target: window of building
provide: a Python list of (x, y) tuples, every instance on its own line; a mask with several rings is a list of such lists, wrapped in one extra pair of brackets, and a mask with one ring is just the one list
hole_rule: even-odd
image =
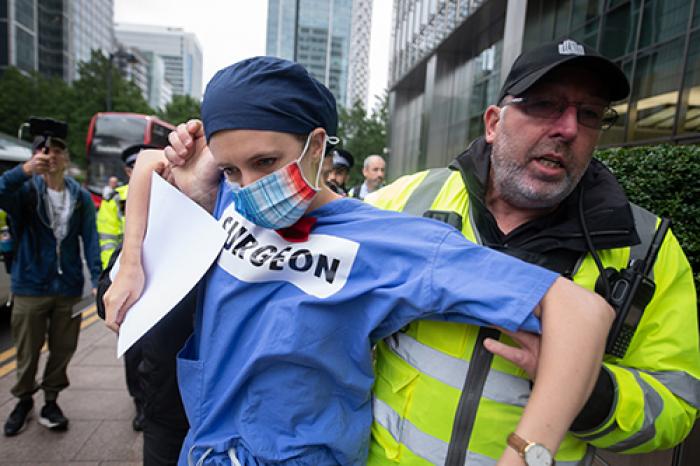
[[(0, 46), (0, 66), (8, 66), (8, 47), (5, 45)], [(7, 23), (4, 21), (0, 21), (0, 36), (6, 40), (7, 36)]]
[(603, 55), (613, 59), (623, 56), (633, 52), (635, 46), (638, 18), (641, 0), (634, 0), (608, 13), (604, 19), (603, 24), (600, 51)]
[(552, 39), (560, 38), (566, 36), (569, 30), (569, 22), (571, 6), (571, 0), (557, 0), (557, 6), (555, 12), (554, 35)]
[(649, 140), (672, 136), (675, 114), (677, 110), (678, 91), (680, 83), (685, 37), (674, 40), (648, 53), (638, 57), (635, 74), (632, 84), (632, 101), (629, 130), (629, 140)]
[(698, 27), (700, 27), (700, 0), (696, 0), (695, 3), (694, 7), (694, 11), (693, 28)]
[(7, 5), (7, 1), (9, 0), (0, 0), (0, 19), (8, 18), (7, 17), (8, 12)]
[(643, 14), (639, 47), (641, 48), (661, 42), (665, 40), (685, 34), (688, 21), (688, 17), (690, 4), (687, 0), (656, 0), (645, 2)]
[(572, 21), (571, 25), (572, 29), (575, 29), (600, 15), (603, 5), (603, 0), (573, 0), (572, 5)]
[(608, 0), (608, 6), (609, 8), (613, 8), (622, 4), (629, 2), (630, 0)]
[(33, 31), (34, 29), (34, 5), (32, 0), (16, 0), (15, 5), (15, 19), (21, 24), (29, 29)]
[(584, 26), (573, 32), (569, 35), (575, 40), (581, 42), (591, 47), (595, 48), (597, 47), (597, 43), (599, 28), (599, 22), (596, 18), (588, 23)]
[(26, 71), (35, 71), (35, 39), (33, 35), (25, 31), (20, 27), (15, 28), (16, 58), (17, 67)]
[(682, 101), (683, 105), (678, 133), (700, 132), (700, 31), (697, 31), (691, 35), (690, 44), (687, 60), (687, 67), (685, 77), (685, 83)]

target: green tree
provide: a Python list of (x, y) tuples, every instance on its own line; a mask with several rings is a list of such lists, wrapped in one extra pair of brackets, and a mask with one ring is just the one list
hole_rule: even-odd
[(187, 95), (175, 95), (173, 98), (159, 114), (159, 117), (175, 125), (189, 120), (194, 118), (199, 119), (201, 118), (200, 102)]
[(0, 99), (0, 131), (11, 135), (15, 135), (20, 125), (23, 123), (34, 105), (34, 99), (32, 95), (32, 85), (30, 77), (22, 74), (18, 69), (12, 67), (5, 70), (0, 78), (0, 95), (2, 95), (2, 99)]
[(350, 174), (349, 186), (362, 182), (362, 164), (365, 157), (376, 154), (386, 156), (385, 149), (388, 145), (387, 134), (388, 112), (388, 96), (386, 91), (368, 116), (362, 104), (359, 100), (349, 109), (340, 107), (339, 118), (338, 136), (341, 140), (341, 147), (349, 151), (355, 159), (355, 164)]
[(67, 98), (70, 90), (68, 84), (57, 78), (47, 78), (37, 73), (24, 74), (15, 68), (8, 68), (0, 78), (0, 93), (3, 97), (0, 101), (0, 131), (12, 135), (16, 135), (19, 127), (31, 116), (44, 116), (66, 121), (67, 111), (62, 107)]

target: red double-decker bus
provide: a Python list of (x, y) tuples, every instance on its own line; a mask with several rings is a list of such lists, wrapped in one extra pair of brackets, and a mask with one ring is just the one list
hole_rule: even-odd
[(91, 193), (95, 204), (99, 206), (102, 190), (111, 176), (116, 176), (123, 183), (128, 182), (121, 159), (121, 154), (124, 149), (135, 144), (152, 144), (159, 147), (165, 147), (168, 143), (168, 134), (174, 129), (173, 125), (154, 116), (133, 113), (113, 112), (102, 112), (94, 115), (91, 119), (86, 140), (87, 172), (87, 187)]

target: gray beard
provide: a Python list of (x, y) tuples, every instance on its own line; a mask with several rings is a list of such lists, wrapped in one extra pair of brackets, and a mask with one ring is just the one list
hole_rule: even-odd
[(547, 209), (555, 207), (560, 203), (573, 191), (580, 179), (572, 179), (571, 175), (567, 173), (566, 178), (557, 184), (550, 184), (550, 189), (538, 190), (531, 184), (527, 182), (526, 168), (520, 166), (509, 157), (501, 155), (507, 153), (507, 149), (494, 142), (491, 155), (491, 166), (492, 186), (496, 187), (501, 198), (509, 204), (518, 208), (537, 209)]

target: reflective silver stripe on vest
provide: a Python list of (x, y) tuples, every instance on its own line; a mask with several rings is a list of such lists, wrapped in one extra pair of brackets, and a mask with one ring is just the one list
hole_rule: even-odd
[[(421, 343), (404, 333), (399, 333), (394, 336), (386, 339), (385, 342), (396, 355), (418, 371), (458, 390), (462, 390), (469, 363), (463, 359), (455, 358)], [(488, 399), (506, 404), (524, 407), (529, 398), (530, 392), (529, 381), (491, 368), (487, 377), (482, 396)]]
[(452, 173), (451, 169), (443, 168), (429, 170), (427, 175), (409, 197), (402, 212), (411, 215), (421, 216), (430, 209), (435, 199), (446, 181)]
[(103, 241), (112, 240), (117, 241), (121, 240), (121, 235), (108, 234), (104, 233), (99, 233), (98, 238), (99, 236), (99, 240), (105, 240)]
[(101, 244), (100, 246), (100, 250), (101, 252), (109, 250), (113, 250), (116, 249), (117, 245), (117, 243), (113, 241), (109, 241), (111, 242), (106, 242)]
[[(388, 405), (374, 396), (373, 403), (373, 416), (376, 421), (389, 432), (397, 443), (401, 443), (414, 454), (435, 465), (441, 465), (445, 463), (448, 447), (448, 443), (423, 432), (407, 420), (402, 418)], [(468, 451), (465, 464), (471, 466), (493, 466), (498, 462), (491, 458)]]
[[(636, 231), (641, 241), (639, 245), (630, 246), (630, 259), (645, 259), (650, 245), (656, 232), (656, 225), (658, 217), (645, 209), (633, 203), (629, 203), (632, 212)], [(653, 266), (649, 278), (653, 280)]]
[(635, 433), (624, 440), (605, 449), (614, 452), (621, 452), (641, 445), (654, 438), (656, 433), (655, 424), (656, 420), (663, 410), (664, 405), (661, 397), (647, 382), (642, 379), (637, 370), (627, 368), (635, 377), (644, 394), (644, 419), (641, 428)]
[(663, 371), (659, 372), (647, 371), (640, 371), (652, 376), (662, 384), (675, 395), (679, 397), (697, 409), (700, 409), (700, 381), (689, 373), (678, 371)]
[[(448, 443), (432, 436), (420, 430), (406, 419), (401, 418), (388, 404), (373, 396), (373, 416), (375, 421), (390, 433), (395, 441), (403, 445), (415, 455), (435, 465), (442, 465), (445, 461), (448, 449)], [(467, 451), (465, 466), (493, 466), (497, 465), (497, 460), (471, 451)], [(556, 461), (556, 466), (590, 466), (593, 457), (594, 449), (588, 448), (583, 460), (570, 462)]]

